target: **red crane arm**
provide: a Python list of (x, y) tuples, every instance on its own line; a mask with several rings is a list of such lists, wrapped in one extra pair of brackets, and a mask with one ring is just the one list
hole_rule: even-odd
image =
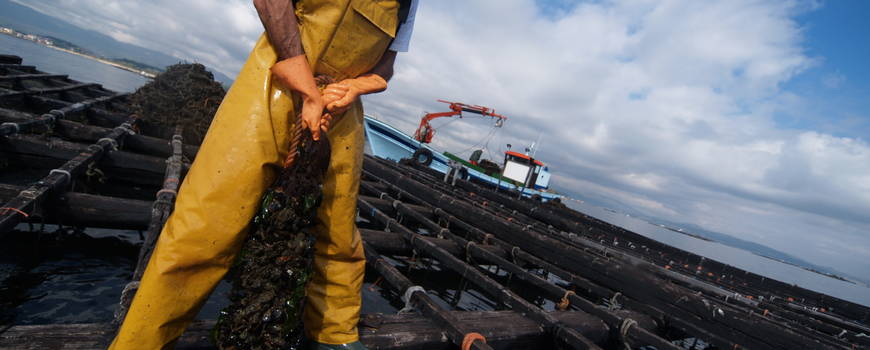
[(494, 110), (486, 107), (442, 100), (437, 102), (448, 103), (451, 111), (447, 112), (432, 113), (428, 113), (422, 118), (419, 126), (415, 133), (414, 138), (421, 143), (430, 143), (435, 133), (435, 129), (428, 123), (434, 119), (444, 117), (462, 116), (462, 112), (468, 112), (496, 118), (498, 119), (497, 123), (498, 127), (508, 117), (498, 114), (496, 114)]

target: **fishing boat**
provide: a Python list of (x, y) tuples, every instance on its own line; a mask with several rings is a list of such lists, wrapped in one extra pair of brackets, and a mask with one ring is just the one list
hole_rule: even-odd
[(516, 191), (526, 197), (539, 198), (543, 201), (561, 199), (561, 195), (550, 190), (549, 185), (551, 174), (549, 166), (532, 156), (528, 147), (524, 153), (508, 150), (504, 152), (504, 157), (500, 164), (481, 158), (482, 150), (475, 150), (468, 160), (447, 151), (441, 152), (430, 146), (435, 130), (428, 122), (436, 118), (461, 116), (463, 112), (476, 114), (496, 119), (496, 127), (501, 127), (507, 118), (486, 107), (442, 100), (437, 101), (449, 104), (450, 112), (426, 113), (413, 137), (371, 115), (365, 115), (364, 121), (366, 137), (370, 154), (383, 158), (398, 161), (402, 159), (411, 159), (443, 174), (455, 174), (460, 178), (502, 190)]

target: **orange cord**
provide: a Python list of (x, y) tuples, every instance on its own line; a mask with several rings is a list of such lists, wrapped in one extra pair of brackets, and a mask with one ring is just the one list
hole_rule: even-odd
[(29, 214), (19, 209), (10, 207), (2, 207), (0, 210), (8, 211), (10, 210), (22, 215), (26, 218), (29, 217)]
[(379, 285), (379, 284), (383, 279), (383, 277), (381, 275), (377, 280), (368, 287), (369, 291), (374, 292), (375, 290), (374, 288)]
[(575, 292), (571, 290), (567, 290), (565, 294), (557, 306), (558, 309), (563, 311), (567, 309), (570, 305), (570, 301), (568, 298), (569, 295), (576, 295), (576, 293)]
[(471, 346), (475, 341), (479, 340), (486, 344), (486, 338), (481, 334), (476, 332), (466, 333), (463, 339), (461, 349), (464, 350), (470, 350)]

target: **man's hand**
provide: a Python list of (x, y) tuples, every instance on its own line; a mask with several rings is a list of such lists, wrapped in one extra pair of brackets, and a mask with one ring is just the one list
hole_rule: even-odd
[(324, 108), (326, 104), (323, 99), (321, 94), (316, 85), (312, 72), (305, 55), (297, 55), (297, 56), (279, 61), (272, 66), (271, 71), (276, 79), (292, 90), (299, 93), (302, 99), (302, 107), (300, 110), (303, 126), (309, 129), (314, 140), (319, 140), (321, 128), (324, 131), (328, 130), (331, 117), (329, 114), (324, 114)]
[(343, 113), (362, 95), (384, 91), (387, 87), (387, 81), (377, 74), (366, 74), (357, 78), (344, 80), (340, 82), (328, 85), (323, 91), (323, 101), (326, 108), (332, 115), (338, 115)]

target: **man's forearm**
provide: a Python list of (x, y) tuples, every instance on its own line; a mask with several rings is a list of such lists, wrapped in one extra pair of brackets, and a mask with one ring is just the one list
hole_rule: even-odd
[(397, 51), (387, 50), (379, 61), (369, 72), (369, 73), (378, 75), (386, 81), (390, 80), (393, 74), (393, 66), (397, 55)]
[(285, 59), (304, 54), (298, 24), (295, 15), (294, 6), (292, 0), (252, 0), (265, 29), (270, 42), (277, 52), (279, 61)]

